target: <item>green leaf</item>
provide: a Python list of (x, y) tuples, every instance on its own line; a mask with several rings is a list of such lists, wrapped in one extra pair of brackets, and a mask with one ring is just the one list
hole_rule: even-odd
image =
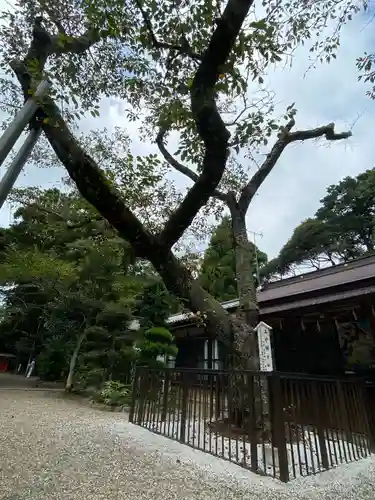
[(251, 23), (250, 26), (251, 27), (258, 30), (267, 30), (268, 28), (268, 26), (265, 19), (257, 21)]

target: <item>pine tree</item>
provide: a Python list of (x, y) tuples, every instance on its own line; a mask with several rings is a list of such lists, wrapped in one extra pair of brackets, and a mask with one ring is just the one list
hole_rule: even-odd
[[(200, 279), (202, 286), (218, 300), (223, 301), (238, 298), (235, 253), (235, 247), (230, 217), (224, 217), (222, 221), (213, 232), (209, 246), (204, 255), (201, 271)], [(267, 263), (267, 255), (252, 244), (251, 245), (254, 262), (253, 269), (256, 270), (258, 265), (260, 269)], [(254, 281), (257, 285), (257, 277), (255, 272), (254, 277)]]

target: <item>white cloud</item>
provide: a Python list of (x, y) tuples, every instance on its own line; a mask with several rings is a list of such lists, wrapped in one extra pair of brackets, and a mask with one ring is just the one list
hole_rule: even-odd
[[(315, 212), (327, 186), (338, 181), (346, 175), (355, 175), (372, 166), (375, 150), (372, 127), (375, 117), (374, 103), (365, 96), (365, 86), (357, 81), (355, 59), (372, 46), (371, 26), (362, 31), (363, 19), (358, 18), (343, 30), (338, 58), (330, 64), (319, 65), (305, 76), (309, 63), (307, 50), (298, 50), (291, 69), (277, 69), (269, 74), (269, 85), (275, 90), (280, 109), (295, 101), (298, 111), (296, 128), (311, 128), (334, 121), (338, 130), (347, 130), (355, 122), (352, 140), (333, 143), (327, 146), (323, 139), (289, 146), (272, 173), (261, 188), (248, 212), (248, 230), (264, 233), (264, 238), (257, 244), (273, 258), (290, 236), (295, 226)], [(134, 153), (141, 155), (156, 151), (155, 144), (144, 144), (139, 140), (135, 125), (126, 123), (124, 111), (121, 104), (107, 100), (102, 102), (100, 119), (85, 119), (81, 125), (82, 129), (122, 126), (126, 126), (132, 138)], [(42, 170), (33, 165), (28, 165), (16, 186), (35, 185), (49, 187), (56, 184), (61, 177), (62, 169)], [(9, 207), (4, 207), (0, 214), (0, 225), (9, 222)], [(176, 173), (176, 182), (182, 187), (189, 184)]]

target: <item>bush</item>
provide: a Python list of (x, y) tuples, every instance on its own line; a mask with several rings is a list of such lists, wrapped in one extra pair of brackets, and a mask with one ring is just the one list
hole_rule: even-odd
[(163, 327), (153, 327), (146, 330), (143, 335), (143, 339), (139, 342), (138, 347), (140, 350), (140, 355), (138, 360), (139, 364), (157, 368), (161, 368), (165, 366), (163, 362), (156, 360), (160, 356), (171, 356), (176, 357), (178, 350), (174, 342), (174, 337), (169, 331), (169, 330)]
[(95, 401), (100, 402), (112, 407), (115, 406), (122, 406), (130, 403), (131, 399), (131, 385), (126, 385), (118, 381), (107, 381), (102, 388), (93, 398)]
[(104, 369), (99, 367), (81, 367), (77, 373), (76, 378), (76, 385), (82, 389), (89, 387), (99, 388), (103, 386), (103, 382), (105, 378), (106, 374)]
[(163, 327), (152, 327), (145, 331), (144, 336), (146, 338), (150, 341), (154, 342), (158, 342), (166, 344), (172, 344), (174, 340), (173, 336), (169, 330)]

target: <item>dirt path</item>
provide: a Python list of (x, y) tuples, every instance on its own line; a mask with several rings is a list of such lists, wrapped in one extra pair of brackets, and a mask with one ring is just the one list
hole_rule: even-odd
[(274, 480), (257, 476), (238, 467), (151, 433), (127, 422), (127, 415), (120, 413), (109, 413), (92, 409), (74, 401), (65, 399), (55, 392), (18, 390), (0, 390), (0, 500), (55, 500), (98, 500), (132, 499), (185, 500), (240, 500), (337, 500), (370, 500), (375, 490), (375, 464), (372, 459), (345, 466), (317, 477), (294, 481), (286, 486)]
[(32, 377), (28, 379), (23, 375), (17, 375), (9, 373), (0, 373), (0, 389), (7, 389), (14, 388), (12, 389), (27, 388), (36, 388), (38, 379)]

